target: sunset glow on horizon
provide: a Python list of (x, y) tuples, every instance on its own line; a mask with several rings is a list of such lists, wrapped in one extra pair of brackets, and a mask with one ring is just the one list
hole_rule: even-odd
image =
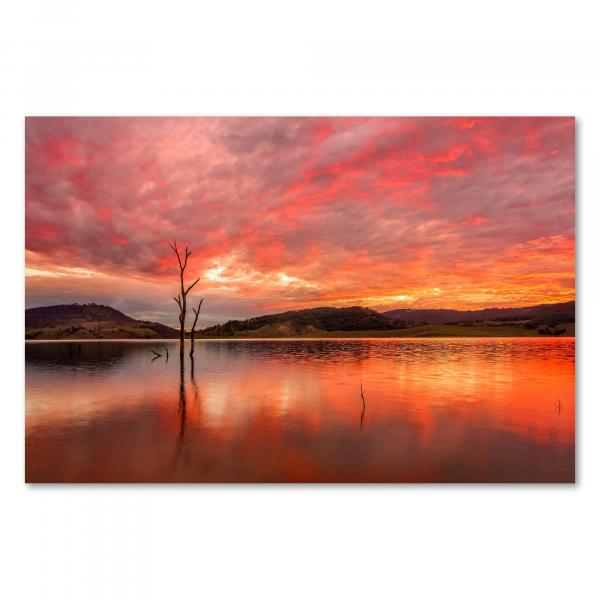
[(178, 292), (178, 267), (168, 241), (192, 247), (187, 279), (202, 278), (192, 294), (204, 298), (202, 327), (230, 319), (316, 306), (367, 306), (381, 311), (396, 308), (437, 308), (470, 309), (523, 306), (575, 299), (575, 120), (567, 117), (524, 118), (76, 118), (38, 117), (26, 119), (26, 307), (78, 302), (95, 302), (110, 305), (132, 316), (174, 325), (178, 310), (171, 297)]

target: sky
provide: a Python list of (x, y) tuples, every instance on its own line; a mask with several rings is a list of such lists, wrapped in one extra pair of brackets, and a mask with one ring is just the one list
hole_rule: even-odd
[(285, 310), (323, 306), (365, 306), (378, 310), (410, 307), (469, 309), (521, 306), (572, 300), (575, 296), (575, 121), (571, 118), (373, 118), (343, 117), (143, 118), (31, 117), (26, 119), (26, 307), (93, 302), (110, 305), (132, 316), (176, 325), (178, 309), (172, 298), (178, 291), (178, 264), (168, 241), (192, 248), (185, 277), (190, 281), (201, 278), (187, 302), (204, 299), (201, 326)]

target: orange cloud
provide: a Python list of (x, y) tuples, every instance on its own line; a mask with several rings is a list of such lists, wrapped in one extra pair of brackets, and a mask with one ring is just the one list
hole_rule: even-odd
[(380, 308), (423, 306), (455, 308), (520, 305), (574, 298), (574, 121), (565, 118), (32, 118), (26, 122), (26, 192), (27, 306), (92, 300), (111, 304), (135, 316), (173, 322), (172, 294), (177, 270), (166, 241), (173, 238), (193, 248), (189, 273), (202, 278), (198, 291), (206, 296), (206, 322), (295, 307), (359, 304)]

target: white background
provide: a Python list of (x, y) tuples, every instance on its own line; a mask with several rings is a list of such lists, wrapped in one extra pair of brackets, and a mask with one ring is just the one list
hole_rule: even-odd
[[(1, 596), (8, 599), (223, 598), (503, 598), (599, 598), (598, 568), (599, 446), (596, 342), (599, 332), (597, 275), (600, 119), (598, 17), (591, 2), (464, 1), (438, 2), (245, 2), (120, 1), (86, 2), (50, 1), (4, 3), (0, 20), (1, 191), (3, 277), (1, 366), (3, 371), (0, 420)], [(320, 486), (161, 486), (26, 486), (23, 482), (23, 116), (40, 114), (257, 115), (381, 114), (398, 115), (573, 115), (577, 116), (578, 184), (578, 466), (576, 486)]]

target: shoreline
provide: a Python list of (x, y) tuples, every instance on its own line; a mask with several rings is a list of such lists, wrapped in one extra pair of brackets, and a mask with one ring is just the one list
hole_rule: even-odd
[[(575, 323), (566, 323), (560, 326), (566, 330), (561, 335), (541, 334), (536, 330), (528, 329), (514, 325), (470, 326), (446, 324), (424, 325), (401, 329), (387, 330), (335, 331), (318, 331), (297, 335), (253, 335), (250, 330), (240, 335), (224, 336), (196, 335), (194, 340), (247, 340), (251, 339), (276, 340), (333, 339), (442, 339), (465, 338), (517, 338), (538, 339), (574, 338), (576, 332)], [(71, 341), (82, 342), (107, 341), (134, 341), (179, 342), (179, 338), (139, 337), (109, 337), (103, 338), (79, 337), (68, 337), (64, 338), (43, 338), (25, 339), (26, 342)], [(186, 336), (186, 342), (191, 339)]]
[[(471, 339), (507, 339), (540, 340), (549, 339), (553, 340), (562, 339), (575, 339), (576, 335), (562, 335), (558, 336), (544, 335), (527, 336), (523, 335), (514, 336), (508, 335), (480, 335), (462, 336), (458, 335), (450, 336), (437, 335), (417, 336), (374, 336), (364, 335), (342, 336), (338, 335), (318, 336), (271, 337), (232, 336), (228, 337), (197, 337), (194, 342), (209, 341), (304, 341), (329, 340), (333, 341), (340, 340), (386, 340), (393, 341), (400, 340)], [(50, 339), (24, 340), (26, 344), (55, 343), (82, 343), (123, 342), (142, 343), (146, 342), (179, 344), (179, 340), (170, 338), (61, 338)], [(191, 341), (186, 338), (186, 345)]]

